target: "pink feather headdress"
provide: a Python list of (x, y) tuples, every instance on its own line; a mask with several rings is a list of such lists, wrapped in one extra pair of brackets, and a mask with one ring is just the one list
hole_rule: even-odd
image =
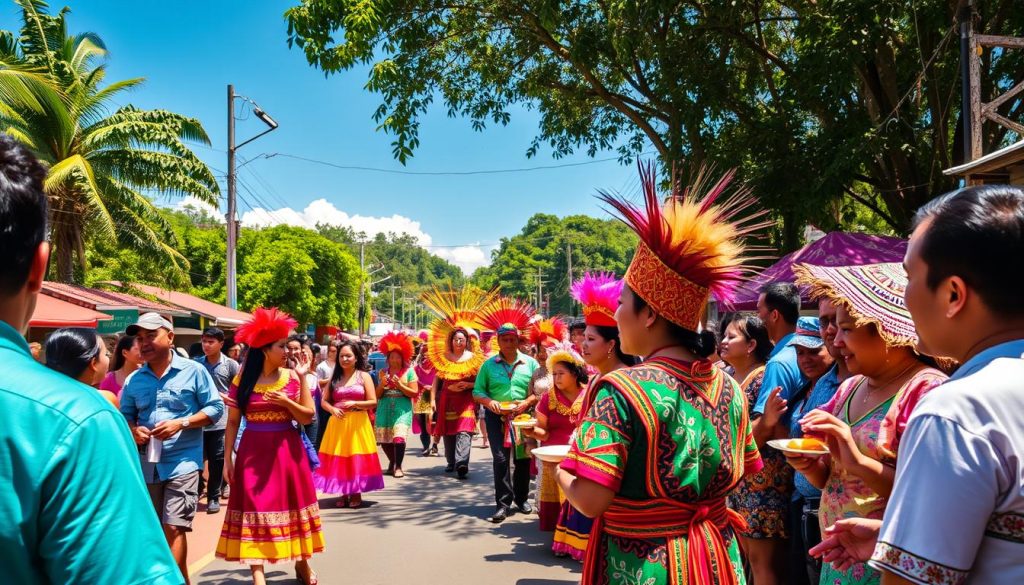
[(614, 327), (618, 326), (614, 317), (623, 285), (623, 280), (615, 278), (613, 274), (603, 272), (598, 274), (585, 273), (583, 278), (573, 283), (570, 290), (571, 296), (582, 305), (584, 318), (587, 325)]

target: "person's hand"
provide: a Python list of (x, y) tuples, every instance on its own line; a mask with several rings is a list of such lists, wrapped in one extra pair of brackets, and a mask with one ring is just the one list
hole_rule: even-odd
[(142, 445), (146, 444), (150, 440), (151, 432), (148, 428), (140, 425), (135, 427), (132, 432), (134, 440), (138, 445)]
[(777, 424), (788, 409), (788, 402), (780, 396), (782, 389), (781, 387), (775, 387), (770, 393), (765, 404), (763, 416), (765, 425), (773, 427)]
[(332, 416), (334, 416), (338, 418), (343, 418), (345, 415), (345, 411), (341, 408), (336, 407), (332, 407), (331, 412)]
[(531, 407), (528, 401), (517, 402), (515, 409), (512, 414), (515, 416), (522, 414), (527, 411)]
[(302, 351), (297, 354), (297, 358), (294, 362), (293, 369), (296, 374), (301, 377), (305, 376), (309, 372), (311, 361), (305, 351)]
[(165, 440), (173, 436), (183, 429), (183, 419), (170, 419), (168, 420), (162, 421), (155, 426), (150, 433), (152, 437), (161, 440)]
[(784, 453), (787, 463), (797, 471), (805, 474), (819, 465), (819, 457), (799, 454)]
[(344, 411), (355, 410), (355, 401), (342, 401), (338, 406)]
[(280, 391), (274, 391), (272, 392), (267, 392), (264, 396), (265, 401), (270, 404), (281, 407), (285, 407), (289, 404), (290, 400), (284, 392)]
[(861, 466), (863, 455), (855, 443), (848, 425), (834, 416), (819, 409), (814, 409), (801, 419), (801, 426), (805, 434), (809, 434), (822, 437), (828, 447), (833, 460), (841, 465), (848, 471), (854, 470)]
[(809, 554), (815, 557), (819, 557), (825, 562), (830, 562), (837, 571), (844, 572), (855, 564), (865, 562), (869, 560), (875, 547), (882, 524), (882, 520), (859, 518), (846, 518), (837, 521), (834, 525), (826, 528), (823, 541), (810, 549)]
[(233, 460), (231, 456), (226, 456), (224, 460), (224, 477), (229, 480), (233, 480), (233, 472), (234, 468), (233, 464)]
[(502, 415), (501, 405), (499, 401), (491, 400), (485, 407), (493, 413), (498, 415)]

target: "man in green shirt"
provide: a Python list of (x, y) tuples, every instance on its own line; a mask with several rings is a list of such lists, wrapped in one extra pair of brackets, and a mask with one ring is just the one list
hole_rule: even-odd
[(0, 133), (0, 248), (6, 256), (0, 266), (0, 395), (0, 487), (0, 565), (3, 569), (3, 582), (24, 585), (61, 583), (178, 585), (185, 582), (170, 553), (147, 494), (136, 449), (123, 416), (95, 390), (43, 366), (33, 358), (24, 337), (47, 269), (50, 249), (46, 237), (48, 208), (42, 184), (47, 172), (24, 146)]
[[(514, 458), (514, 450), (506, 445), (509, 439), (507, 422), (508, 418), (522, 413), (535, 405), (538, 399), (528, 392), (529, 382), (538, 365), (535, 359), (519, 352), (519, 330), (512, 324), (503, 324), (497, 331), (499, 353), (486, 360), (478, 372), (473, 392), (474, 400), (486, 408), (485, 424), (493, 459), (496, 511), (489, 519), (492, 523), (501, 523), (511, 514), (513, 503), (523, 514), (531, 514), (532, 508), (528, 501), (530, 474), (529, 459)], [(511, 403), (511, 410), (502, 410), (502, 402)], [(514, 461), (514, 472), (510, 470), (510, 461)]]

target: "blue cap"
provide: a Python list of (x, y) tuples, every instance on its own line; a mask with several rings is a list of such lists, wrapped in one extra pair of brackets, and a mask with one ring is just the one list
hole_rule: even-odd
[(821, 338), (820, 327), (820, 323), (818, 317), (800, 317), (797, 322), (795, 335), (788, 345), (805, 347), (811, 349), (817, 349), (823, 346), (825, 341)]

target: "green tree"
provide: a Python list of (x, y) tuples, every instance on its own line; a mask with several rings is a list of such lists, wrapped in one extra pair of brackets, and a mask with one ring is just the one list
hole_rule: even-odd
[(205, 202), (217, 204), (219, 189), (211, 170), (186, 146), (185, 141), (210, 142), (199, 121), (165, 110), (141, 110), (131, 106), (119, 107), (110, 115), (115, 97), (141, 84), (143, 79), (135, 78), (104, 84), (106, 70), (102, 62), (108, 51), (95, 33), (69, 34), (66, 19), (68, 8), (49, 16), (46, 3), (38, 0), (15, 0), (21, 9), (22, 27), (18, 36), (6, 31), (0, 33), (0, 63), (16, 63), (48, 82), (49, 87), (35, 87), (41, 94), (38, 109), (9, 101), (0, 111), (2, 129), (27, 145), (49, 168), (45, 186), (51, 209), (51, 242), (53, 246), (54, 277), (61, 281), (84, 280), (87, 267), (86, 243), (91, 239), (115, 241), (134, 253), (165, 264), (165, 269), (183, 275), (189, 270), (185, 257), (177, 250), (175, 234), (153, 203), (151, 197), (192, 195)]
[[(897, 230), (905, 230), (915, 208), (956, 183), (940, 171), (958, 161), (959, 78), (955, 20), (958, 1), (945, 0), (625, 0), (614, 2), (553, 2), (549, 0), (469, 0), (454, 4), (441, 0), (302, 0), (286, 12), (290, 42), (300, 46), (309, 62), (328, 74), (370, 64), (367, 88), (383, 98), (374, 115), (380, 129), (394, 136), (393, 155), (404, 163), (419, 145), (419, 117), (438, 100), (451, 116), (468, 117), (475, 129), (509, 122), (511, 105), (520, 103), (540, 113), (539, 131), (526, 152), (533, 156), (546, 144), (557, 158), (583, 148), (589, 154), (616, 149), (625, 161), (652, 147), (667, 167), (682, 160), (741, 168), (741, 175), (782, 222), (774, 237), (785, 248), (797, 247), (804, 223), (841, 223), (837, 210), (853, 199)], [(1024, 35), (1024, 14), (1017, 1), (978, 0), (977, 30), (989, 34)], [(1024, 51), (986, 51), (984, 97), (1024, 80)], [(998, 107), (1000, 115), (1012, 118), (1024, 112), (1024, 102), (1019, 95)], [(993, 130), (984, 136), (989, 149), (1007, 139), (1005, 130)]]
[(415, 237), (409, 234), (379, 233), (369, 239), (365, 233), (341, 226), (318, 225), (317, 230), (322, 235), (349, 248), (353, 255), (358, 256), (361, 241), (364, 246), (365, 261), (368, 272), (378, 268), (379, 272), (370, 277), (373, 281), (391, 277), (372, 286), (368, 292), (368, 306), (398, 320), (402, 319), (403, 298), (408, 297), (417, 299), (422, 292), (431, 286), (443, 282), (451, 282), (458, 287), (465, 279), (460, 268), (430, 253), (419, 245)]
[(358, 285), (361, 277), (358, 262), (347, 249), (310, 230), (288, 226), (276, 226), (271, 228), (242, 231), (238, 249), (239, 267), (238, 285), (240, 305), (246, 311), (262, 306), (277, 306), (293, 315), (300, 323), (332, 324), (351, 329), (356, 325), (357, 317)]
[(636, 238), (626, 226), (615, 220), (603, 220), (584, 215), (575, 215), (561, 218), (548, 214), (536, 214), (530, 218), (520, 233), (510, 238), (503, 238), (498, 249), (493, 253), (491, 265), (477, 269), (471, 279), (471, 283), (486, 289), (500, 285), (502, 294), (531, 299), (537, 305), (538, 277), (541, 281), (542, 311), (550, 315), (579, 313), (569, 295), (570, 278), (568, 273), (570, 249), (572, 256), (573, 277), (578, 278), (586, 271), (610, 271), (621, 277), (625, 272), (636, 246)]

